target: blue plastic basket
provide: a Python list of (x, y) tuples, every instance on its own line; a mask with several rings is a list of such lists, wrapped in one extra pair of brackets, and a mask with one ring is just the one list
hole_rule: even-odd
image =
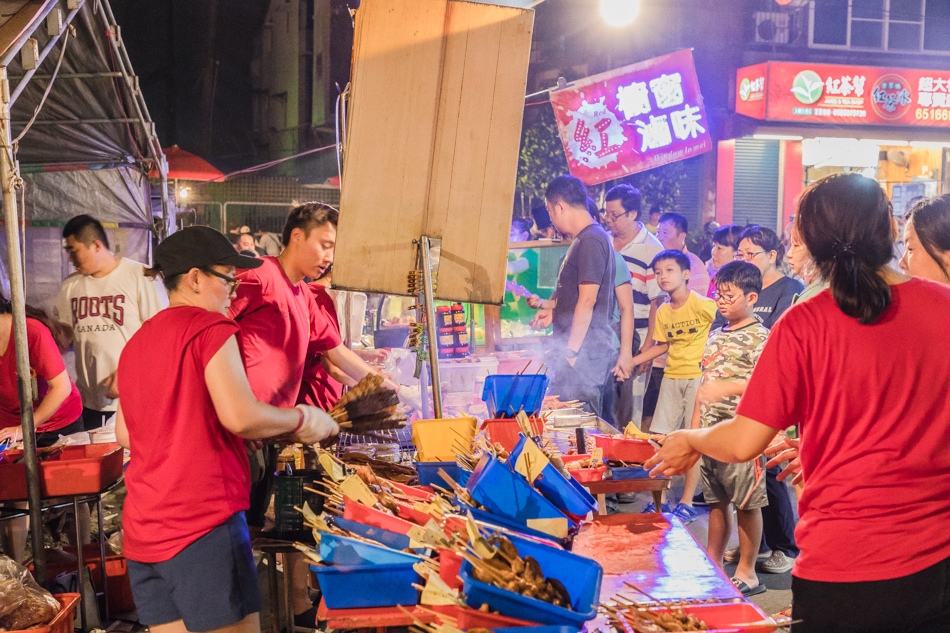
[(540, 624), (561, 625), (570, 625), (578, 629), (587, 621), (596, 617), (599, 603), (603, 569), (597, 562), (566, 551), (527, 541), (512, 539), (521, 557), (530, 556), (538, 562), (544, 575), (559, 580), (565, 587), (572, 600), (572, 609), (558, 607), (540, 600), (523, 596), (476, 580), (470, 576), (472, 567), (468, 561), (464, 561), (460, 570), (467, 605), (477, 608), (484, 604), (506, 616), (532, 621)]
[(420, 583), (420, 577), (414, 570), (411, 562), (391, 564), (327, 567), (314, 565), (310, 568), (316, 573), (321, 591), (327, 607), (333, 609), (403, 606), (415, 605), (418, 601), (418, 591), (411, 585)]
[(642, 466), (631, 466), (627, 467), (611, 467), (610, 469), (613, 480), (636, 479), (640, 479), (649, 478), (649, 472), (645, 470)]
[[(533, 483), (540, 493), (563, 512), (582, 517), (591, 512), (596, 512), (599, 506), (595, 498), (578, 482), (572, 477), (565, 477), (553, 464), (547, 464)], [(520, 440), (509, 456), (508, 463), (512, 469), (522, 452), (528, 439), (520, 433)]]
[(458, 466), (456, 462), (413, 462), (419, 476), (420, 485), (435, 485), (444, 488), (448, 487), (447, 483), (439, 476), (438, 472), (440, 468), (445, 470), (448, 475), (461, 486), (465, 486), (472, 473)]
[(336, 526), (368, 539), (378, 542), (387, 547), (397, 550), (403, 550), (410, 547), (410, 539), (408, 536), (395, 532), (353, 521), (340, 517), (333, 517), (332, 522)]
[(495, 418), (506, 416), (514, 416), (522, 409), (529, 415), (536, 415), (540, 409), (547, 387), (549, 380), (546, 375), (513, 375), (498, 374), (486, 376), (483, 390), (482, 399), (487, 405), (490, 417)]
[(541, 539), (562, 545), (566, 543), (568, 539), (559, 539), (549, 534), (532, 529), (521, 523), (495, 515), (489, 512), (469, 506), (463, 503), (459, 502), (460, 512), (464, 513), (470, 512), (475, 520)]
[(575, 530), (578, 526), (552, 503), (530, 485), (524, 477), (510, 468), (507, 463), (496, 459), (489, 455), (484, 455), (480, 460), (466, 487), (473, 498), (490, 513), (510, 520), (527, 528), (528, 521), (534, 519), (566, 519), (568, 532)]
[(320, 540), (319, 553), (322, 560), (337, 565), (349, 566), (402, 564), (407, 563), (411, 565), (419, 561), (420, 557), (408, 554), (382, 546), (378, 546), (338, 535), (323, 533)]

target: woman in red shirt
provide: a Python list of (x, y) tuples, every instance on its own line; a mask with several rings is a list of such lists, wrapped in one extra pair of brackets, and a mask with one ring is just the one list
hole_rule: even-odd
[(945, 392), (950, 381), (950, 340), (945, 333), (950, 310), (950, 286), (899, 274), (890, 268), (896, 231), (888, 198), (878, 183), (855, 173), (831, 175), (810, 186), (803, 194), (797, 214), (798, 230), (830, 289), (790, 308), (774, 327), (732, 421), (706, 429), (673, 433), (647, 465), (655, 476), (685, 472), (702, 453), (724, 462), (742, 462), (763, 453), (779, 430), (800, 422), (800, 463), (806, 485), (799, 503), (800, 520), (795, 537), (802, 551), (793, 568), (793, 618), (803, 620), (792, 632), (891, 632), (945, 630), (950, 617), (950, 450), (950, 413)]
[[(62, 435), (68, 435), (83, 430), (81, 397), (68, 375), (60, 352), (49, 329), (38, 320), (29, 317), (26, 321), (27, 339), (31, 372), (34, 383), (34, 423), (37, 447), (51, 446)], [(18, 392), (16, 361), (11, 303), (0, 293), (0, 444), (9, 441), (14, 443), (22, 439), (21, 414)], [(3, 550), (17, 561), (22, 561), (30, 519), (23, 517), (0, 524)]]
[(325, 413), (307, 405), (281, 409), (258, 401), (251, 392), (236, 339), (239, 327), (225, 315), (238, 281), (232, 276), (236, 268), (255, 268), (262, 261), (237, 254), (223, 235), (207, 227), (189, 227), (170, 236), (156, 248), (154, 272), (160, 273), (169, 292), (170, 306), (143, 324), (122, 351), (117, 378), (123, 392), (115, 424), (118, 441), (131, 450), (131, 460), (124, 479), (128, 489), (123, 518), (123, 543), (139, 619), (155, 633), (183, 633), (215, 630), (258, 633), (261, 600), (244, 511), (248, 508), (250, 480), (244, 442), (289, 435), (296, 442), (312, 444), (338, 432), (338, 425)]

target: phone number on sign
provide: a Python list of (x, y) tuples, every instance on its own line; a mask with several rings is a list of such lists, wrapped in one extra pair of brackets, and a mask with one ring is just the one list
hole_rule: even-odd
[(937, 109), (917, 108), (915, 112), (915, 119), (920, 120), (950, 121), (950, 109)]

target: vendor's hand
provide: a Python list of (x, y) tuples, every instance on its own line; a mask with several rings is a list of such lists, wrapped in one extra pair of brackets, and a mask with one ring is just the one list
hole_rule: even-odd
[(778, 481), (782, 481), (792, 474), (796, 474), (791, 483), (798, 484), (803, 482), (803, 476), (801, 472), (802, 467), (799, 454), (800, 439), (784, 437), (779, 441), (774, 443), (765, 450), (765, 455), (772, 458), (766, 464), (766, 468), (777, 466), (786, 461), (789, 462), (787, 466), (776, 478)]
[(617, 380), (622, 382), (637, 374), (634, 373), (636, 367), (633, 361), (633, 356), (628, 353), (621, 355), (612, 371)]
[(538, 295), (533, 294), (526, 298), (526, 304), (533, 309), (541, 309), (543, 301)]
[(398, 393), (401, 387), (396, 383), (389, 377), (386, 377), (383, 382), (381, 386), (385, 389), (389, 389)]
[(293, 435), (294, 441), (307, 445), (313, 445), (331, 436), (339, 434), (340, 430), (338, 423), (327, 413), (315, 407), (301, 404), (295, 407), (304, 413), (303, 426)]
[(0, 428), (0, 443), (3, 443), (8, 440), (12, 443), (16, 443), (22, 439), (21, 426), (12, 426), (10, 427)]
[(380, 364), (384, 363), (388, 360), (389, 354), (388, 350), (382, 349), (374, 349), (370, 350), (358, 350), (354, 352), (363, 360), (368, 363), (376, 363)]
[(666, 436), (662, 442), (662, 446), (655, 455), (643, 464), (643, 469), (648, 470), (651, 477), (680, 475), (688, 471), (702, 455), (690, 446), (687, 438), (692, 431), (681, 430)]
[(543, 309), (538, 311), (535, 317), (530, 321), (530, 325), (533, 330), (538, 331), (547, 329), (553, 323), (553, 311), (548, 309)]
[(244, 442), (247, 451), (253, 453), (263, 449), (264, 443), (262, 440), (255, 440), (245, 439)]
[(111, 399), (117, 399), (119, 396), (117, 388), (117, 382), (116, 378), (117, 372), (113, 372), (103, 381), (102, 385), (106, 390), (106, 396)]

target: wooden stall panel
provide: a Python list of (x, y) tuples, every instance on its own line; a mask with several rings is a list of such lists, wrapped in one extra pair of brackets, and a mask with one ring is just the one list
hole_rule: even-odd
[[(359, 8), (348, 141), (341, 200), (341, 215), (334, 283), (342, 287), (397, 294), (405, 293), (405, 274), (415, 263), (413, 240), (424, 234), (442, 240), (436, 298), (499, 304), (503, 300), (509, 226), (512, 213), (526, 78), (534, 11), (451, 0), (445, 3), (438, 26), (431, 11), (422, 11), (424, 3), (366, 0)], [(371, 31), (384, 25), (390, 40), (427, 50), (422, 55), (391, 54), (376, 74), (368, 71), (366, 39), (384, 37)], [(400, 128), (379, 130), (381, 117), (400, 118), (408, 113), (421, 119), (429, 115), (428, 128), (420, 119), (412, 131)], [(430, 33), (438, 31), (438, 72), (427, 74), (421, 62), (406, 69), (408, 60), (421, 58), (431, 65)], [(415, 28), (411, 38), (392, 33), (409, 25)], [(395, 79), (409, 81), (401, 91), (388, 89)], [(384, 99), (385, 105), (366, 106), (367, 99)], [(410, 103), (409, 92), (418, 96)], [(365, 240), (367, 231), (376, 235)], [(385, 14), (379, 2), (386, 2)]]
[(335, 285), (374, 292), (406, 294), (406, 272), (415, 265), (415, 250), (412, 241), (421, 235), (435, 130), (441, 69), (442, 45), (447, 0), (366, 0), (357, 12), (346, 152), (341, 192), (341, 213), (334, 270)]

